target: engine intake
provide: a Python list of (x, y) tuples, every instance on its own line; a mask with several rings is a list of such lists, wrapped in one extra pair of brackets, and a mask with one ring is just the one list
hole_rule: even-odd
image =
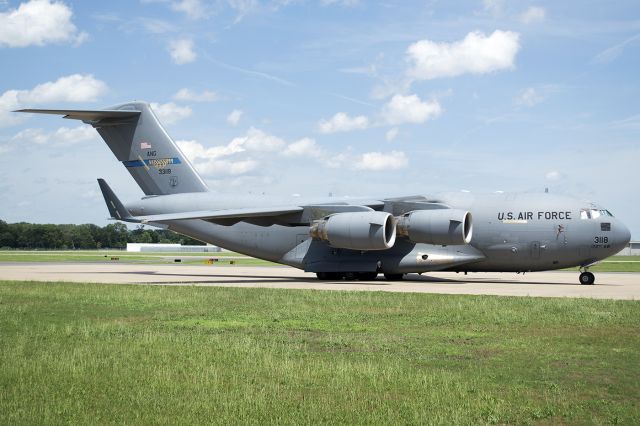
[(470, 212), (462, 210), (448, 209), (440, 209), (436, 210), (418, 210), (407, 213), (398, 218), (397, 227), (397, 234), (406, 237), (413, 242), (441, 245), (458, 245), (470, 243), (472, 236), (472, 216)]
[(333, 247), (356, 250), (383, 250), (391, 248), (395, 244), (396, 233), (395, 219), (390, 213), (372, 211), (370, 212), (351, 212), (339, 213), (328, 216), (321, 220), (314, 221), (310, 228), (310, 237), (327, 242)]

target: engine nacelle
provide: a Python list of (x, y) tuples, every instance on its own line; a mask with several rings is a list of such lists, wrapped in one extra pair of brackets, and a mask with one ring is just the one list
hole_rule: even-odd
[(391, 248), (395, 244), (396, 234), (395, 218), (390, 214), (384, 212), (370, 211), (368, 212), (353, 212), (337, 213), (326, 217), (313, 223), (310, 229), (310, 237), (329, 243), (332, 247), (356, 250), (383, 250)]
[(440, 245), (456, 245), (467, 244), (471, 241), (472, 235), (472, 217), (470, 212), (462, 210), (448, 209), (439, 209), (435, 210), (418, 210), (407, 213), (397, 219), (397, 234), (406, 237), (413, 242)]

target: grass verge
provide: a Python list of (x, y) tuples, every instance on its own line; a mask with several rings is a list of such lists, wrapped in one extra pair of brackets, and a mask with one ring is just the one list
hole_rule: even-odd
[(392, 423), (468, 424), (483, 423), (611, 423), (640, 424), (640, 383), (637, 366), (640, 362), (640, 302), (579, 299), (557, 299), (361, 292), (324, 292), (308, 290), (289, 290), (0, 282), (0, 424), (93, 423), (217, 423), (284, 424), (333, 423), (351, 424)]
[(122, 263), (149, 263), (153, 264), (176, 263), (174, 259), (180, 259), (182, 264), (201, 264), (206, 263), (207, 259), (216, 259), (217, 265), (264, 266), (276, 265), (274, 263), (231, 252), (223, 252), (203, 253), (193, 252), (171, 253), (137, 252), (130, 252), (114, 250), (89, 250), (67, 251), (17, 251), (0, 251), (0, 263), (5, 262), (76, 262), (109, 263), (117, 262)]

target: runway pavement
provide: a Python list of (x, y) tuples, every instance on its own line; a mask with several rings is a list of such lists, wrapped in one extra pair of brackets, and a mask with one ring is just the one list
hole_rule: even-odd
[(388, 282), (381, 276), (372, 281), (318, 281), (313, 274), (287, 267), (249, 267), (189, 265), (159, 265), (84, 263), (0, 263), (0, 279), (5, 280), (63, 281), (114, 284), (180, 285), (301, 289), (406, 292), (547, 297), (578, 297), (612, 299), (640, 299), (640, 273), (596, 273), (596, 285), (579, 285), (577, 272), (539, 272), (520, 275), (513, 273), (475, 273), (467, 275), (445, 272), (436, 272), (423, 275), (411, 274), (402, 282)]

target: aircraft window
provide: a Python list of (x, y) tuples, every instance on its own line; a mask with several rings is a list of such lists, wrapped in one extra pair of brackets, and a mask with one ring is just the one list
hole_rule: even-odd
[(602, 217), (614, 217), (612, 213), (605, 209), (595, 209), (583, 208), (580, 212), (580, 218), (583, 220), (592, 219), (596, 219)]
[(604, 223), (601, 223), (601, 231), (611, 231), (611, 223), (606, 222), (602, 222)]

